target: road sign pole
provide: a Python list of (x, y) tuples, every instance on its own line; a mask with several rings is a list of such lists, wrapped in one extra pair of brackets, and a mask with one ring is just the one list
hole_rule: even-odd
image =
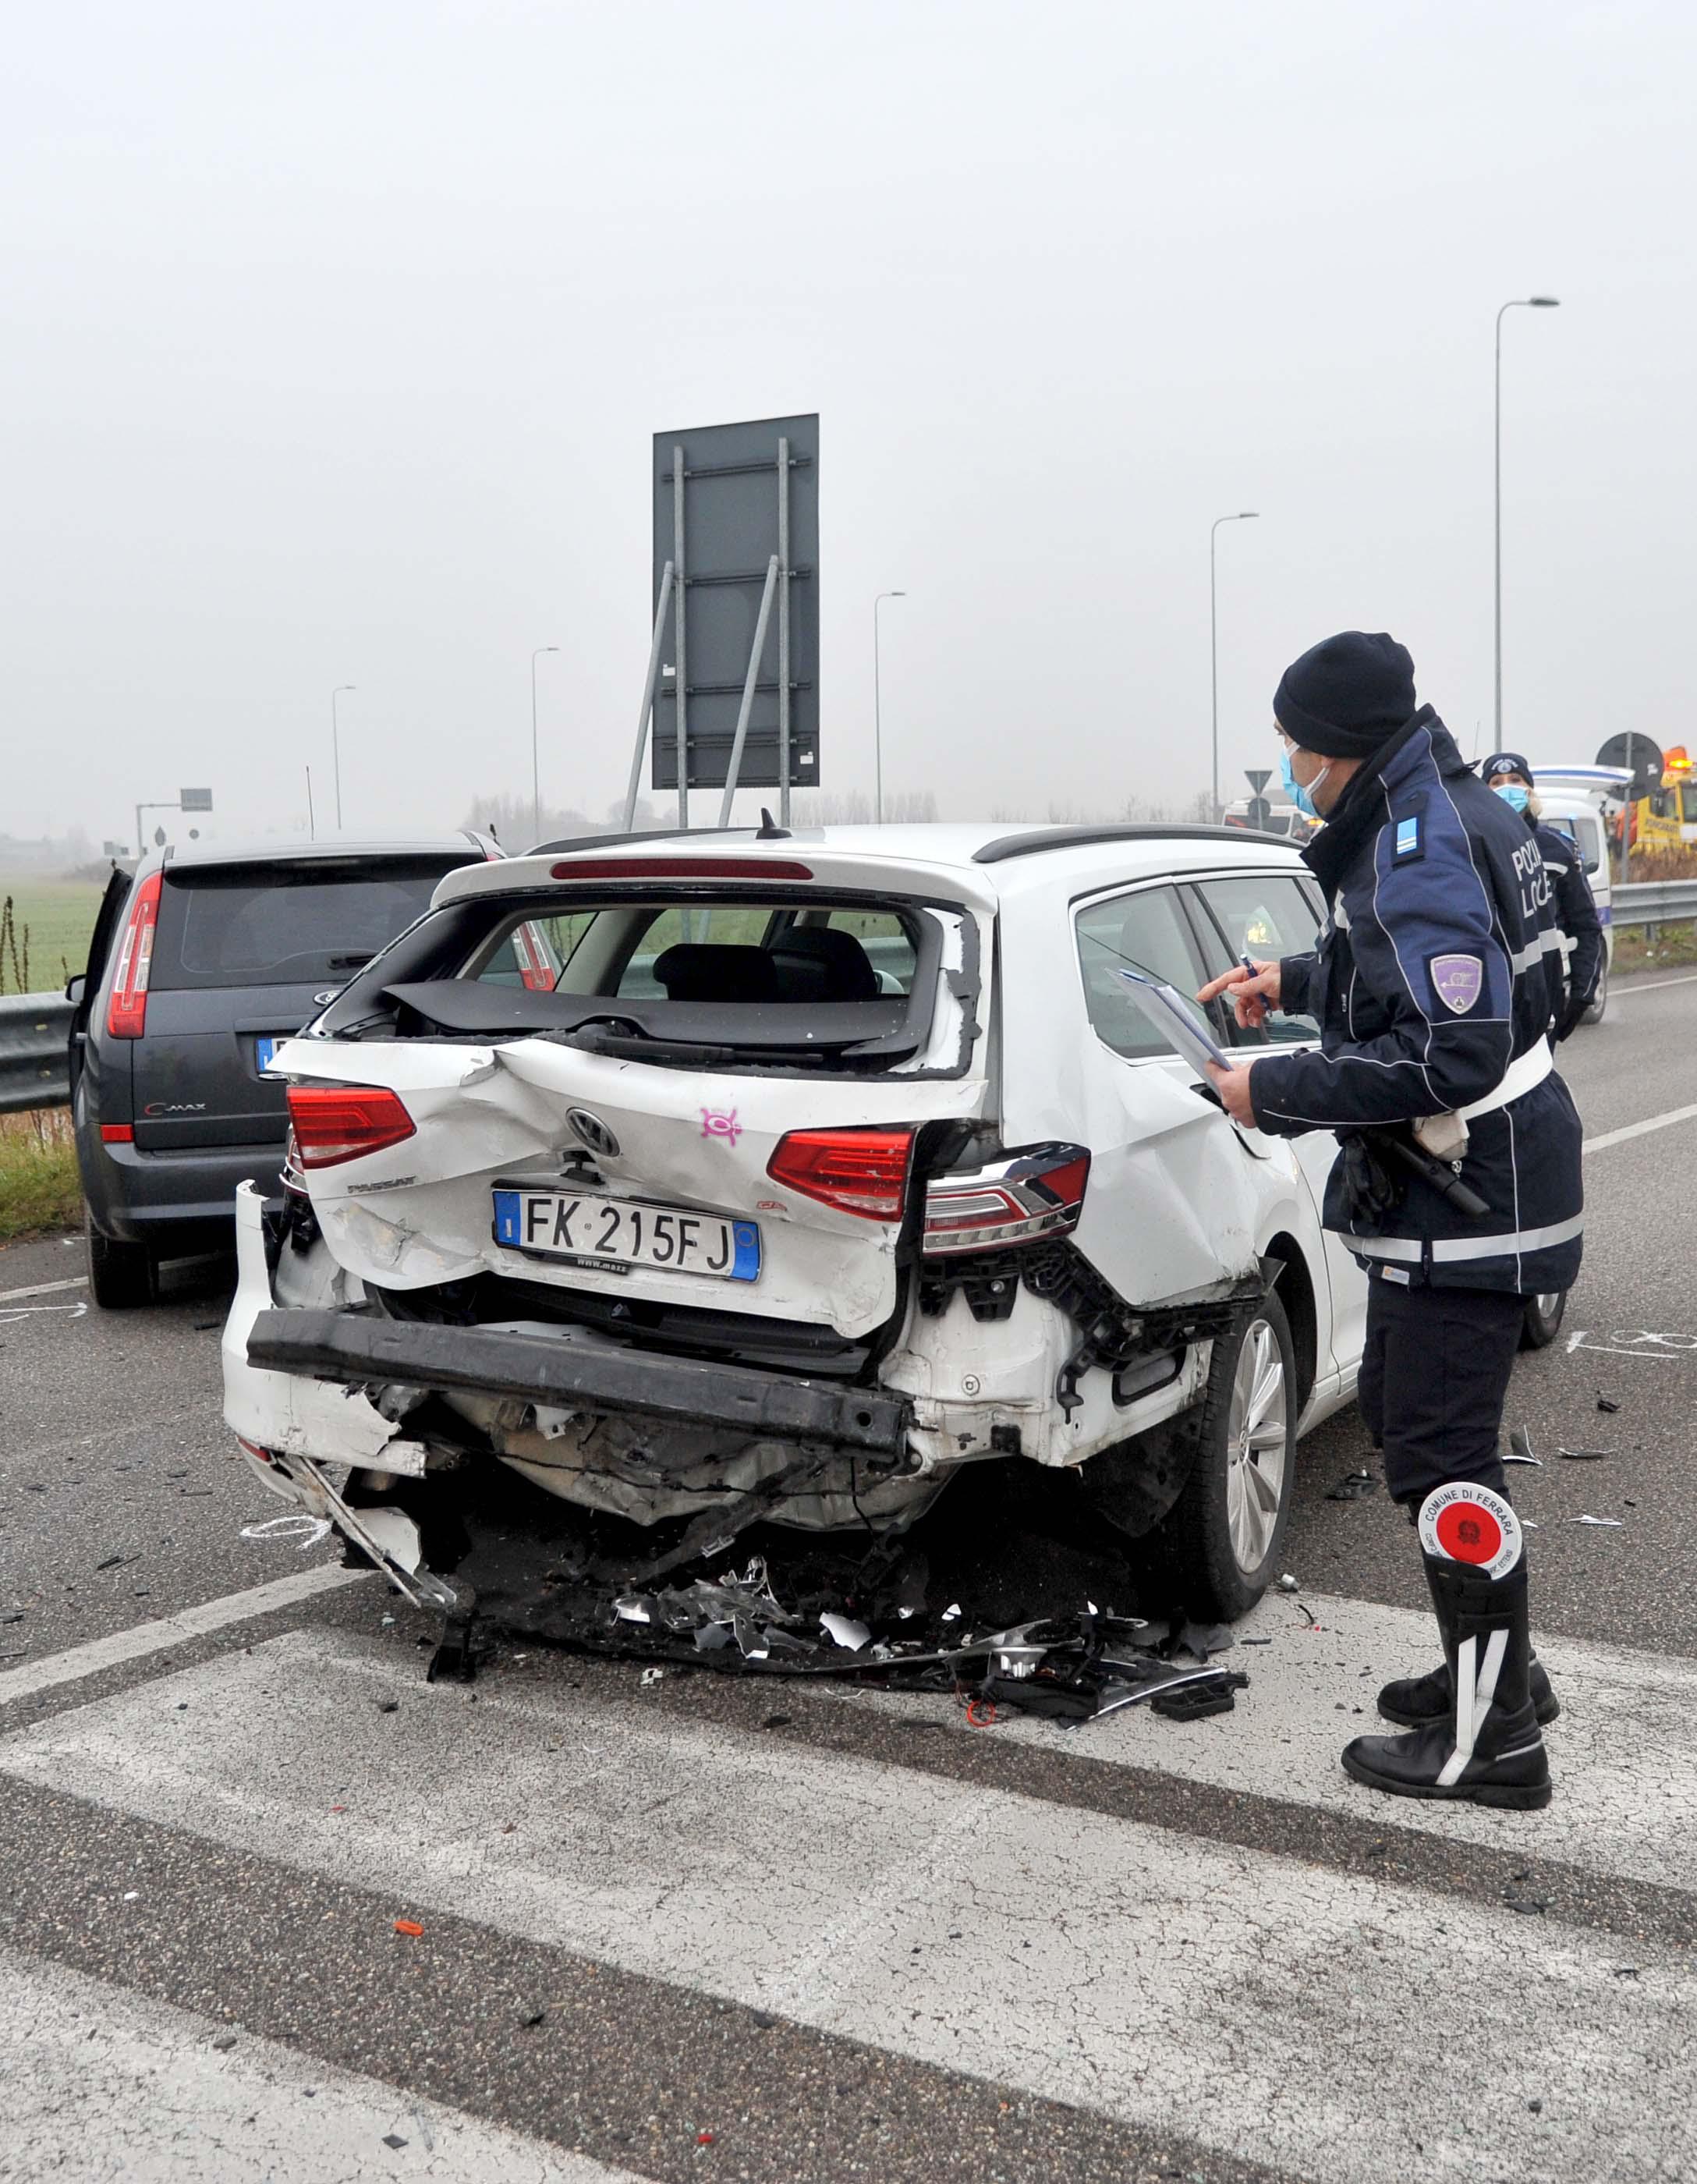
[(728, 827), (743, 759), (743, 749), (780, 568), (779, 555), (770, 556), (743, 693), (718, 821), (721, 830)]
[(675, 722), (677, 773), (677, 807), (679, 828), (688, 830), (687, 633), (687, 583), (685, 553), (685, 462), (682, 444), (673, 445), (674, 582), (676, 623), (675, 673)]
[(623, 817), (623, 831), (629, 833), (632, 829), (643, 766), (656, 697), (667, 615), (673, 589), (674, 564), (668, 560), (662, 571), (643, 701)]
[[(778, 482), (778, 710), (780, 824), (787, 828), (791, 817), (790, 623), (789, 582), (790, 579), (790, 443), (787, 437), (780, 437), (777, 462)], [(740, 756), (741, 727), (739, 723), (737, 752)], [(745, 694), (743, 711), (746, 717), (748, 699)]]

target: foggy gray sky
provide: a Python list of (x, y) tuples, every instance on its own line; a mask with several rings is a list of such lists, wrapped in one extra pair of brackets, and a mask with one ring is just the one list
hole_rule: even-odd
[(935, 791), (945, 816), (1188, 795), (1208, 778), (1208, 524), (1227, 510), (1261, 513), (1220, 533), (1222, 773), (1271, 760), (1270, 693), (1289, 656), (1335, 627), (1392, 628), (1464, 746), (1490, 734), (1492, 326), (1504, 298), (1550, 292), (1560, 311), (1511, 313), (1505, 329), (1505, 740), (1538, 755), (1589, 757), (1616, 727), (1689, 737), (1694, 685), (1694, 8), (1671, 4), (502, 4), (83, 5), (13, 14), (0, 91), (0, 444), (3, 450), (0, 832), (130, 836), (133, 800), (210, 782), (221, 832), (303, 822), (304, 763), (328, 805), (331, 688), (343, 682), (343, 798), (350, 827), (452, 823), (476, 791), (528, 788), (530, 651), (540, 644), (545, 798), (599, 810), (621, 788), (648, 644), (650, 434), (658, 427), (820, 410), (825, 785), (871, 785), (872, 594), (905, 587), (883, 617), (887, 785)]

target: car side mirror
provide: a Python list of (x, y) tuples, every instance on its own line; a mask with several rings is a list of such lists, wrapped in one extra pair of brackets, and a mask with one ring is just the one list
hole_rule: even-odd
[(86, 974), (79, 973), (71, 976), (67, 982), (64, 990), (64, 999), (73, 1006), (80, 1006), (84, 999), (86, 988)]

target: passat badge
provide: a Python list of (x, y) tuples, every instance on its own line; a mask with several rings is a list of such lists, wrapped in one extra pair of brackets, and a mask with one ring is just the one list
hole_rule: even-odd
[(1429, 971), (1433, 989), (1439, 1000), (1455, 1014), (1466, 1014), (1479, 999), (1483, 987), (1483, 965), (1481, 957), (1463, 954), (1438, 956), (1430, 960)]

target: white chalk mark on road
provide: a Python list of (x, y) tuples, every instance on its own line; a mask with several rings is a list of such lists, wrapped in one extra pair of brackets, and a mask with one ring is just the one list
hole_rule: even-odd
[(373, 1573), (326, 1565), (231, 1594), (81, 1645), (0, 1675), (0, 1706), (204, 1635), (231, 1624), (288, 1607), (366, 1578)]

